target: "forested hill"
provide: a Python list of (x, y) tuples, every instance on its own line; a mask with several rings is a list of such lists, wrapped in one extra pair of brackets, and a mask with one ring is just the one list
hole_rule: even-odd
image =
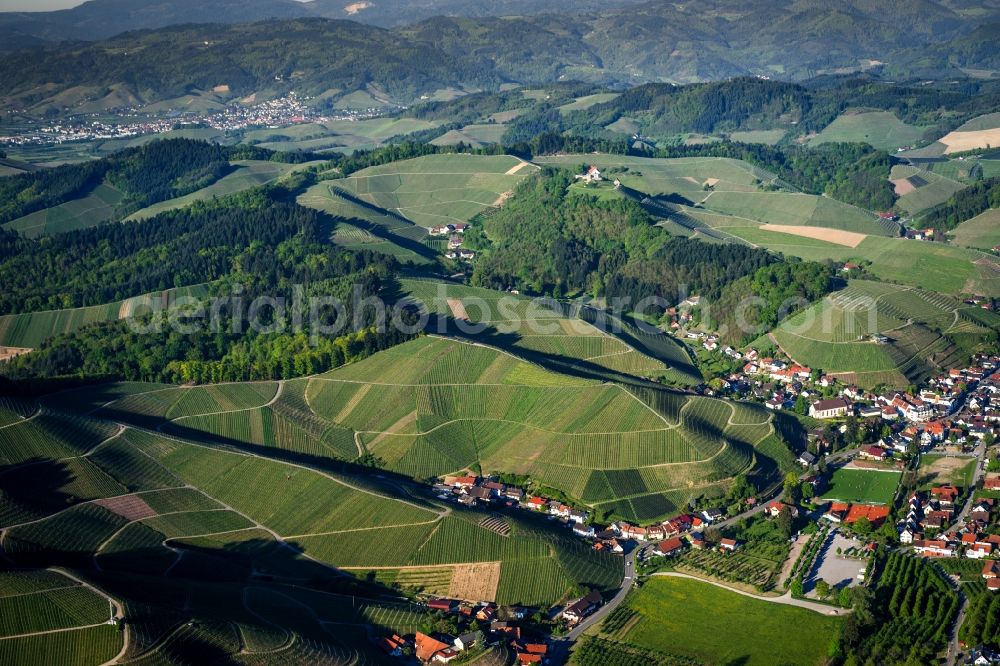
[[(527, 293), (549, 293), (557, 297), (579, 293), (634, 305), (652, 297), (673, 305), (694, 292), (714, 301), (736, 302), (751, 289), (768, 304), (750, 315), (750, 321), (771, 328), (777, 321), (778, 304), (791, 297), (818, 299), (834, 287), (834, 266), (815, 262), (786, 262), (764, 249), (734, 244), (715, 245), (681, 237), (673, 237), (657, 226), (637, 203), (624, 197), (602, 200), (570, 187), (574, 173), (547, 168), (523, 183), (506, 205), (466, 233), (468, 245), (480, 251), (472, 278), (473, 284), (496, 289), (516, 288)], [(714, 313), (726, 340), (735, 343), (746, 342), (732, 318), (735, 307)], [(653, 314), (666, 308), (653, 305), (646, 314)]]
[(225, 175), (232, 169), (229, 161), (243, 159), (302, 159), (304, 155), (286, 156), (264, 149), (246, 146), (225, 147), (205, 142), (183, 139), (152, 142), (125, 150), (100, 160), (23, 173), (0, 180), (0, 225), (86, 194), (105, 181), (123, 195), (111, 219), (120, 219), (148, 205), (190, 193), (208, 185)]
[[(906, 123), (928, 127), (926, 139), (933, 140), (970, 118), (991, 111), (1000, 106), (1000, 88), (989, 82), (945, 89), (939, 87), (890, 84), (862, 76), (819, 78), (804, 85), (749, 77), (683, 86), (655, 83), (636, 86), (607, 101), (595, 104), (586, 109), (567, 112), (558, 108), (574, 91), (566, 86), (552, 87), (552, 100), (535, 106), (509, 124), (505, 138), (508, 143), (526, 140), (543, 131), (596, 135), (606, 134), (608, 126), (625, 117), (635, 124), (644, 136), (686, 133), (724, 134), (735, 131), (778, 128), (801, 134), (820, 131), (847, 109), (889, 110)], [(461, 108), (471, 103), (461, 98), (450, 103), (415, 107), (408, 113), (417, 117), (461, 117)], [(491, 102), (497, 111), (504, 111), (514, 103), (509, 93), (502, 93), (492, 98), (478, 99), (476, 104), (482, 113)], [(576, 95), (587, 94), (577, 89)]]
[[(324, 2), (282, 4), (271, 16), (287, 19), (236, 25), (199, 24), (128, 33), (93, 44), (71, 43), (12, 53), (0, 60), (0, 87), (8, 104), (19, 109), (73, 86), (119, 87), (139, 103), (175, 98), (192, 90), (228, 85), (234, 94), (287, 90), (336, 96), (363, 89), (391, 101), (408, 104), (442, 89), (497, 90), (502, 83), (538, 84), (560, 80), (583, 80), (623, 86), (652, 81), (694, 82), (752, 75), (797, 80), (840, 71), (882, 66), (894, 76), (964, 76), (959, 67), (999, 68), (1000, 56), (990, 46), (988, 25), (1000, 19), (1000, 10), (985, 9), (976, 15), (956, 11), (944, 2), (885, 0), (846, 7), (810, 0), (789, 5), (709, 0), (695, 5), (644, 3), (579, 14), (462, 18), (467, 2), (451, 16), (440, 16), (389, 30), (345, 19), (364, 17), (335, 12)], [(229, 2), (205, 2), (184, 15), (186, 21), (204, 20), (206, 11), (218, 4), (217, 21), (233, 20)], [(16, 45), (39, 44), (26, 26), (6, 41)], [(254, 20), (264, 11), (258, 0), (240, 20)], [(914, 48), (931, 47), (928, 57), (914, 58)], [(287, 18), (298, 10), (308, 14), (307, 18)]]

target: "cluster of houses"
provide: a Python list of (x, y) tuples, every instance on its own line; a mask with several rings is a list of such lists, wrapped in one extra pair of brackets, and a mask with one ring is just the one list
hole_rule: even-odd
[[(916, 493), (909, 499), (907, 516), (904, 521), (900, 534), (900, 542), (913, 548), (915, 552), (928, 557), (964, 557), (970, 559), (986, 559), (1000, 554), (1000, 535), (988, 534), (995, 502), (992, 498), (982, 498), (973, 502), (962, 524), (954, 524), (959, 507), (960, 490), (952, 485), (944, 485), (930, 489), (930, 493)], [(1000, 581), (996, 582), (991, 590), (1000, 589)], [(991, 483), (1000, 487), (1000, 477)]]
[[(377, 646), (390, 657), (402, 657), (411, 653), (422, 663), (447, 664), (472, 648), (483, 648), (506, 642), (513, 650), (520, 664), (525, 666), (544, 662), (548, 649), (544, 640), (532, 638), (519, 624), (531, 611), (522, 607), (503, 608), (506, 619), (502, 620), (497, 619), (499, 610), (495, 604), (489, 603), (470, 604), (453, 599), (439, 598), (429, 600), (426, 604), (428, 610), (458, 616), (469, 629), (456, 636), (440, 633), (427, 634), (419, 632), (411, 636), (392, 635), (379, 637), (376, 641)], [(598, 604), (601, 596), (597, 594)], [(480, 626), (482, 630), (473, 627)]]
[[(591, 541), (595, 550), (624, 553), (624, 542), (664, 544), (685, 535), (687, 542), (681, 544), (682, 548), (691, 547), (698, 549), (705, 547), (702, 530), (725, 517), (722, 508), (708, 508), (696, 514), (690, 513), (681, 514), (652, 525), (642, 527), (621, 520), (604, 527), (590, 525), (588, 512), (574, 508), (560, 501), (526, 493), (522, 488), (500, 482), (494, 478), (469, 476), (447, 476), (432, 487), (438, 498), (468, 506), (501, 506), (544, 514), (566, 525), (577, 536)], [(739, 545), (734, 540), (724, 539), (719, 544), (720, 549), (729, 552), (736, 551)], [(672, 549), (669, 554), (674, 554), (681, 549)]]
[(450, 259), (473, 260), (477, 254), (474, 251), (463, 248), (463, 236), (469, 225), (466, 223), (456, 223), (452, 224), (438, 225), (429, 229), (430, 236), (448, 236), (447, 251), (444, 255)]
[[(751, 349), (741, 356), (746, 362), (740, 373), (729, 376), (724, 383), (726, 388), (763, 402), (771, 410), (792, 409), (800, 395), (809, 399), (809, 416), (819, 419), (834, 419), (852, 415), (867, 419), (879, 419), (894, 427), (894, 437), (882, 443), (885, 448), (902, 452), (916, 437), (923, 447), (950, 440), (960, 444), (971, 439), (980, 439), (1000, 428), (1000, 356), (979, 355), (971, 367), (954, 369), (933, 378), (915, 395), (900, 391), (878, 394), (852, 386), (841, 386), (835, 378), (825, 375), (815, 379), (810, 368), (775, 358), (760, 358), (756, 351)], [(830, 398), (831, 389), (837, 394)]]

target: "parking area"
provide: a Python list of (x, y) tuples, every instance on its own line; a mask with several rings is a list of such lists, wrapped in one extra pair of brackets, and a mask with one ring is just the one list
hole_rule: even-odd
[(810, 574), (805, 581), (804, 588), (805, 595), (812, 598), (816, 597), (815, 587), (818, 580), (823, 580), (838, 589), (861, 584), (858, 574), (866, 567), (866, 560), (849, 558), (838, 554), (838, 548), (842, 554), (850, 549), (856, 549), (862, 546), (860, 542), (846, 537), (835, 529), (829, 535), (821, 548)]

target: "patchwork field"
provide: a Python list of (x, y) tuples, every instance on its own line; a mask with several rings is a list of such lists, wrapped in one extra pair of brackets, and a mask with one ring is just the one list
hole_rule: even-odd
[(821, 240), (796, 237), (746, 226), (732, 225), (724, 221), (718, 229), (755, 245), (788, 255), (816, 261), (856, 262), (871, 261), (867, 270), (878, 278), (941, 293), (956, 295), (967, 293), (983, 295), (1000, 293), (1000, 261), (980, 252), (946, 244), (897, 238), (888, 238), (870, 235), (854, 249)]
[(934, 172), (910, 166), (897, 164), (891, 169), (890, 178), (896, 187), (896, 193), (901, 196), (896, 204), (911, 214), (914, 214), (942, 203), (966, 186), (961, 183)]
[[(896, 373), (896, 384), (902, 386), (920, 379), (937, 367), (950, 367), (963, 361), (965, 356), (946, 335), (953, 334), (988, 337), (990, 324), (982, 317), (992, 318), (957, 300), (943, 295), (889, 284), (855, 280), (846, 288), (830, 295), (818, 303), (781, 323), (768, 337), (798, 362), (833, 374), (853, 373), (851, 380), (866, 386), (874, 386)], [(889, 340), (882, 344), (870, 340), (875, 333), (883, 335)]]
[(910, 146), (919, 141), (927, 128), (910, 125), (899, 120), (893, 112), (850, 112), (842, 114), (808, 142), (812, 145), (833, 142), (850, 142), (867, 143), (877, 148), (892, 152), (899, 148)]
[[(627, 599), (626, 604), (605, 620), (600, 637), (634, 648), (653, 651), (653, 659), (643, 659), (641, 663), (668, 663), (655, 661), (655, 654), (667, 654), (697, 660), (701, 663), (764, 666), (781, 663), (816, 666), (825, 662), (829, 645), (838, 638), (841, 619), (822, 615), (813, 611), (749, 598), (700, 581), (669, 577), (653, 577)], [(796, 631), (787, 631), (793, 625)]]
[[(770, 414), (759, 407), (690, 396), (653, 387), (629, 390), (610, 383), (552, 372), (494, 348), (427, 336), (320, 376), (285, 382), (278, 393), (273, 382), (192, 388), (154, 388), (125, 395), (100, 408), (97, 416), (143, 427), (159, 427), (174, 436), (209, 444), (248, 445), (265, 452), (351, 460), (365, 453), (375, 457), (388, 470), (419, 479), (470, 469), (523, 474), (607, 512), (630, 520), (649, 521), (669, 515), (694, 496), (719, 494), (738, 473), (758, 474), (763, 484), (791, 465), (793, 456), (773, 431)], [(216, 496), (222, 491), (193, 478), (190, 483)], [(561, 353), (581, 354), (579, 345), (565, 347), (575, 336), (566, 336)], [(274, 527), (284, 534), (306, 534), (308, 525), (295, 532)], [(594, 345), (591, 336), (580, 336), (578, 344)], [(417, 564), (398, 561), (379, 566)], [(221, 464), (210, 466), (218, 476)]]
[(828, 489), (823, 494), (823, 499), (845, 502), (868, 504), (891, 504), (892, 500), (901, 477), (902, 472), (860, 469), (842, 467), (833, 472)]

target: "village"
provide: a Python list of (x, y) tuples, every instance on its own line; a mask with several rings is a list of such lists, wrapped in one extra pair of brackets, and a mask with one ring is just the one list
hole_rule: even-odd
[[(378, 117), (384, 114), (385, 110), (376, 108), (340, 110), (334, 113), (318, 113), (307, 104), (310, 98), (298, 96), (293, 92), (285, 96), (256, 103), (231, 103), (216, 111), (204, 113), (195, 113), (181, 109), (152, 113), (144, 107), (125, 107), (105, 112), (79, 115), (57, 123), (30, 123), (5, 136), (0, 135), (0, 144), (16, 146), (59, 144), (77, 142), (132, 138), (186, 129), (209, 128), (228, 133), (234, 133), (257, 128), (275, 129), (307, 123), (324, 123), (342, 120), (356, 121)], [(219, 93), (228, 93), (228, 87), (223, 86)]]
[[(538, 513), (596, 549), (623, 556), (623, 590), (660, 571), (677, 571), (766, 595), (784, 590), (805, 602), (828, 605), (834, 615), (849, 589), (866, 583), (868, 557), (878, 546), (896, 549), (940, 562), (982, 561), (981, 579), (989, 592), (1000, 592), (1000, 451), (993, 445), (1000, 422), (1000, 357), (978, 355), (972, 365), (934, 377), (916, 394), (899, 391), (875, 393), (843, 385), (788, 362), (761, 357), (752, 349), (742, 355), (743, 373), (728, 381), (747, 385), (747, 395), (774, 410), (792, 410), (806, 400), (806, 418), (826, 425), (808, 430), (806, 447), (797, 454), (802, 473), (790, 473), (781, 488), (745, 488), (734, 497), (716, 499), (717, 505), (702, 504), (649, 526), (618, 521), (602, 524), (590, 508), (532, 491), (529, 479), (505, 482), (496, 476), (453, 475), (441, 478), (431, 487), (437, 499), (464, 507)], [(427, 598), (428, 609), (455, 619), (456, 634), (419, 633), (412, 637), (381, 637), (378, 643), (388, 654), (436, 663), (468, 660), (471, 646), (508, 645), (522, 665), (547, 662), (552, 643), (568, 632), (579, 633), (597, 622), (615, 601), (593, 590), (552, 609), (498, 607), (491, 602)], [(780, 554), (769, 568), (758, 566), (767, 552)], [(982, 660), (984, 651), (969, 652)]]

